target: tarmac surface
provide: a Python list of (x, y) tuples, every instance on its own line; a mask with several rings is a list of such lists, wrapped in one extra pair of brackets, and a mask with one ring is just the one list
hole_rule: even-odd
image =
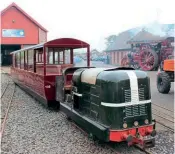
[(169, 93), (167, 94), (162, 94), (158, 92), (156, 82), (156, 75), (157, 71), (149, 71), (151, 72), (147, 72), (150, 78), (151, 84), (151, 89), (152, 103), (156, 103), (157, 104), (165, 107), (171, 110), (174, 110), (174, 82), (171, 83), (171, 89)]

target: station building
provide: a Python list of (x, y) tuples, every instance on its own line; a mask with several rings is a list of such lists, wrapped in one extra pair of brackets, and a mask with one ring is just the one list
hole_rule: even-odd
[(16, 4), (12, 2), (12, 4), (8, 6), (8, 7), (1, 11), (1, 32), (0, 30), (1, 39), (0, 44), (1, 42), (1, 64), (2, 66), (7, 65), (11, 65), (12, 62), (11, 59), (10, 53), (16, 50), (41, 43), (47, 41), (47, 33), (48, 31), (35, 20), (30, 16)]

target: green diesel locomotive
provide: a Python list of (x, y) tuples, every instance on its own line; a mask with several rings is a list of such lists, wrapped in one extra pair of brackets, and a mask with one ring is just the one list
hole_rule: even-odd
[[(127, 141), (129, 145), (140, 144), (144, 147), (148, 145), (154, 146), (155, 142), (155, 137), (156, 133), (155, 128), (155, 120), (152, 119), (151, 102), (150, 83), (150, 79), (146, 72), (132, 69), (134, 68), (126, 68), (120, 67), (118, 68), (69, 68), (64, 71), (64, 75), (65, 76), (70, 73), (73, 73), (71, 86), (71, 90), (66, 90), (60, 91), (60, 84), (62, 83), (59, 78), (56, 79), (58, 84), (56, 88), (58, 101), (60, 101), (60, 109), (68, 115), (69, 119), (71, 119), (78, 125), (89, 133), (97, 138), (102, 141), (108, 142), (112, 141), (117, 142)], [(62, 81), (65, 81), (63, 76)]]

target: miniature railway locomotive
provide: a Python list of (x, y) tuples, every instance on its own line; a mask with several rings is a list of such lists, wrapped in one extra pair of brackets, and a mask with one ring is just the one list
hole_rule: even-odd
[[(13, 61), (11, 72), (12, 77), (15, 82), (37, 99), (48, 106), (55, 106), (67, 114), (68, 118), (73, 120), (77, 124), (94, 136), (103, 141), (108, 142), (112, 141), (117, 142), (127, 141), (129, 145), (136, 144), (140, 144), (144, 146), (150, 145), (154, 146), (156, 132), (155, 129), (155, 122), (152, 118), (151, 105), (150, 80), (146, 73), (142, 71), (135, 70), (132, 68), (123, 67), (113, 68), (96, 68), (90, 67), (90, 55), (89, 44), (79, 40), (67, 38), (63, 38), (47, 42), (40, 45), (29, 47), (12, 53)], [(87, 66), (83, 67), (74, 67), (73, 62), (73, 50), (77, 48), (87, 48)], [(66, 55), (70, 55), (68, 57), (69, 61), (66, 62)], [(144, 136), (150, 136), (150, 138), (145, 140)], [(64, 51), (70, 51), (67, 53)]]
[[(73, 120), (85, 130), (99, 139), (106, 142), (113, 141), (115, 142), (128, 141), (128, 144), (140, 143), (144, 146), (148, 146), (148, 143), (154, 145), (154, 137), (156, 134), (155, 127), (155, 123), (152, 119), (151, 106), (150, 83), (149, 78), (145, 72), (133, 70), (132, 68), (124, 68), (80, 68), (75, 70), (73, 74), (72, 81), (72, 88), (69, 93), (64, 94), (64, 97), (62, 97), (59, 92), (56, 100), (60, 101), (60, 109), (64, 111), (68, 115), (69, 119)], [(148, 140), (143, 140), (142, 137), (151, 135), (152, 137)], [(69, 72), (73, 68), (69, 68), (65, 71)], [(55, 81), (59, 83), (61, 81), (58, 79)], [(59, 85), (56, 89), (59, 91)], [(60, 97), (65, 99), (59, 99)]]

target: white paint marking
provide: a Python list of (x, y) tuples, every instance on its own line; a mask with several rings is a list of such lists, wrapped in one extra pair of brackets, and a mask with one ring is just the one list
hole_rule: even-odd
[(130, 81), (131, 95), (131, 106), (134, 102), (135, 103), (139, 102), (139, 98), (138, 87), (138, 82), (136, 74), (134, 71), (123, 71), (126, 72), (128, 74)]
[(118, 104), (114, 103), (111, 103), (101, 102), (101, 105), (108, 107), (122, 107), (126, 106), (135, 105), (146, 104), (151, 103), (151, 100), (143, 100), (145, 101), (140, 101), (132, 103), (131, 102), (123, 103), (116, 103)]
[(82, 97), (82, 94), (77, 93), (73, 92), (73, 94), (78, 96), (81, 97)]

